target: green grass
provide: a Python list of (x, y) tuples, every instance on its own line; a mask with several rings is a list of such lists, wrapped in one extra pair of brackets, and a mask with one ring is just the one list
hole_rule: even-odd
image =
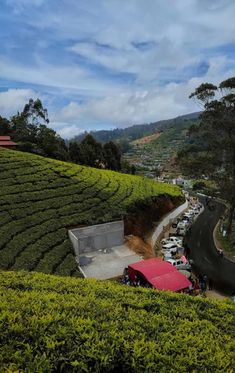
[(101, 170), (75, 165), (25, 153), (1, 149), (0, 156), (0, 269), (15, 270), (23, 269), (75, 276), (79, 276), (70, 243), (67, 236), (67, 227), (106, 222), (125, 215), (136, 206), (139, 201), (146, 201), (162, 194), (167, 194), (173, 198), (180, 196), (180, 190), (174, 186), (159, 184), (139, 177), (116, 173), (111, 171)]
[(125, 286), (106, 281), (85, 280), (54, 276), (30, 272), (0, 272), (0, 344), (0, 372), (143, 372), (233, 372), (235, 364), (235, 304), (228, 302), (207, 300), (199, 297), (195, 298), (185, 295)]

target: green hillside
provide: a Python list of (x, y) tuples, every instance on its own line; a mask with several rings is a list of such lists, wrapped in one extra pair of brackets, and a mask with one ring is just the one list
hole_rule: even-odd
[(211, 301), (198, 297), (194, 298), (190, 296), (140, 288), (134, 288), (109, 282), (75, 279), (35, 273), (19, 272), (0, 272), (0, 285), (1, 291), (0, 308), (1, 312), (0, 325), (0, 364), (0, 372), (147, 372), (233, 372), (235, 364), (235, 304)]
[(164, 127), (160, 134), (158, 138), (152, 141), (148, 142), (144, 144), (133, 145), (130, 151), (125, 154), (125, 159), (129, 161), (132, 164), (138, 165), (147, 170), (155, 169), (158, 168), (171, 171), (174, 173), (174, 170), (178, 175), (179, 170), (175, 165), (171, 166), (172, 159), (180, 149), (184, 147), (187, 140), (188, 140), (187, 135), (188, 129), (194, 124), (198, 123), (198, 119), (192, 119), (190, 120), (185, 120), (172, 122), (170, 125)]
[[(146, 124), (136, 124), (129, 127), (123, 128), (116, 128), (112, 130), (106, 130), (90, 131), (89, 133), (98, 141), (103, 143), (111, 141), (116, 141), (118, 142), (123, 140), (126, 141), (126, 140), (130, 142), (137, 139), (142, 138), (140, 137), (151, 135), (157, 131), (166, 129), (172, 126), (177, 126), (182, 122), (190, 120), (198, 119), (200, 112), (195, 112), (170, 119), (166, 120), (162, 120), (155, 122)], [(74, 141), (81, 142), (87, 134), (87, 132), (85, 132), (75, 137), (71, 140)]]
[(24, 269), (73, 276), (79, 275), (69, 240), (68, 241), (66, 228), (73, 226), (105, 222), (124, 215), (138, 202), (166, 193), (173, 197), (180, 195), (180, 190), (176, 187), (156, 183), (139, 177), (116, 173), (111, 171), (101, 170), (89, 168), (45, 158), (31, 154), (0, 149), (0, 269), (15, 270)]

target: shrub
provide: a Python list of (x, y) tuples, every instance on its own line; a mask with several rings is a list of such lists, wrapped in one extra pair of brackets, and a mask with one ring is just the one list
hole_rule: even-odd
[(233, 372), (235, 364), (235, 305), (219, 301), (211, 301), (184, 295), (119, 285), (113, 282), (66, 278), (36, 273), (18, 272), (0, 272), (0, 341), (1, 345), (0, 356), (1, 371), (16, 372), (151, 372)]

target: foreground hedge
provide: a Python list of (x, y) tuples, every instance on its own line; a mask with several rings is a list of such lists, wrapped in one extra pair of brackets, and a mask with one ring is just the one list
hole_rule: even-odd
[(78, 275), (77, 266), (73, 256), (73, 252), (67, 236), (67, 227), (106, 222), (126, 214), (135, 203), (147, 200), (166, 193), (173, 198), (180, 196), (180, 189), (175, 186), (157, 183), (140, 177), (122, 174), (115, 172), (95, 169), (58, 161), (26, 153), (0, 149), (0, 268), (18, 270), (22, 269), (74, 276)]
[(132, 288), (109, 282), (100, 282), (93, 280), (83, 280), (46, 275), (37, 273), (15, 272), (0, 272), (0, 345), (0, 370), (11, 372), (166, 372), (233, 372), (235, 364), (235, 305), (222, 302), (213, 302), (205, 299), (139, 288)]

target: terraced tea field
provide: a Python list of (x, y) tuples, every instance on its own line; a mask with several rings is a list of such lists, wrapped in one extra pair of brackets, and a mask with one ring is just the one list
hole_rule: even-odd
[(58, 161), (26, 153), (0, 149), (0, 269), (15, 270), (23, 269), (63, 275), (77, 276), (79, 275), (70, 242), (67, 236), (67, 228), (73, 226), (100, 223), (112, 220), (126, 214), (130, 208), (138, 201), (147, 199), (165, 194), (172, 196), (180, 196), (180, 190), (176, 187), (164, 184), (159, 184), (140, 177), (127, 175), (105, 170), (100, 170)]
[(1, 311), (0, 326), (0, 372), (59, 372), (64, 373), (123, 372), (127, 373), (166, 372), (218, 372), (233, 373), (235, 364), (235, 304), (228, 301), (211, 301), (205, 298), (167, 292), (162, 292), (150, 289), (120, 285), (110, 281), (83, 280), (26, 272), (0, 272), (0, 307)]

